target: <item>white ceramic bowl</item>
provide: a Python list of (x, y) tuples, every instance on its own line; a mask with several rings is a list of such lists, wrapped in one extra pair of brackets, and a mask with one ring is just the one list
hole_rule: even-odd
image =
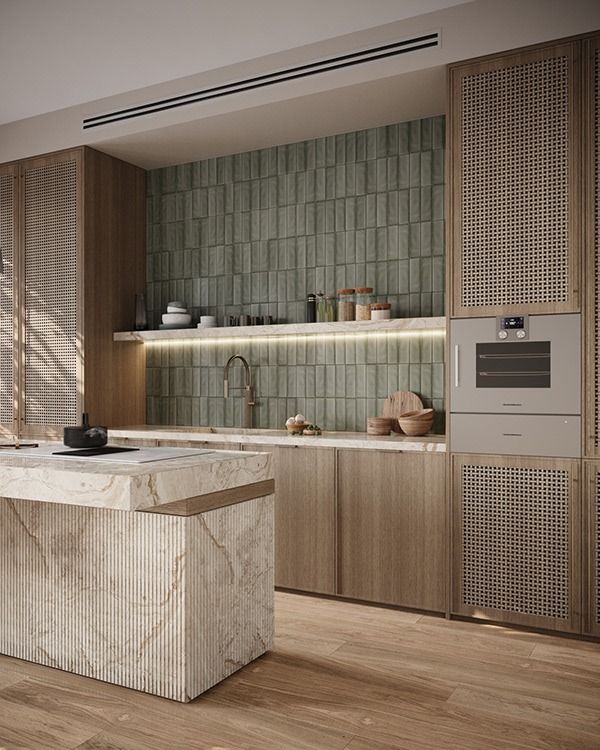
[(181, 325), (183, 326), (190, 325), (192, 317), (189, 313), (166, 313), (162, 315), (162, 323), (166, 325)]
[(187, 308), (181, 308), (168, 305), (167, 309), (167, 313), (172, 314), (170, 313), (174, 313), (187, 314), (188, 311)]
[(198, 323), (198, 327), (201, 328), (216, 327), (216, 316), (200, 316), (200, 323)]

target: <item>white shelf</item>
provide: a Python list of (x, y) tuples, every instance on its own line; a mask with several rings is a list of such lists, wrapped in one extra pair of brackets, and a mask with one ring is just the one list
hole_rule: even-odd
[(421, 317), (419, 318), (402, 318), (380, 321), (355, 321), (345, 322), (284, 324), (257, 326), (241, 326), (229, 327), (174, 329), (116, 332), (113, 336), (115, 341), (144, 343), (152, 341), (242, 339), (257, 337), (277, 337), (293, 335), (354, 334), (377, 332), (399, 333), (406, 332), (445, 331), (446, 321), (445, 317)]

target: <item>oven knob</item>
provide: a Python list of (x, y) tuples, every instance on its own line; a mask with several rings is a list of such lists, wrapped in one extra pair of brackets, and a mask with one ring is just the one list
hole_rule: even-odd
[(498, 333), (498, 338), (502, 339), (506, 339), (508, 334), (507, 335), (507, 331), (503, 330), (500, 330)]
[(525, 338), (526, 334), (524, 330), (518, 330), (516, 333), (517, 338), (521, 339)]

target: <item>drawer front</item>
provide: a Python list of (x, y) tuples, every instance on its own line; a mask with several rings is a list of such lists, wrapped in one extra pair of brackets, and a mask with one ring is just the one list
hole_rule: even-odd
[(451, 427), (450, 436), (451, 449), (453, 453), (466, 453), (515, 456), (540, 456), (574, 458), (581, 456), (581, 418), (577, 416), (473, 414), (452, 414), (450, 420)]

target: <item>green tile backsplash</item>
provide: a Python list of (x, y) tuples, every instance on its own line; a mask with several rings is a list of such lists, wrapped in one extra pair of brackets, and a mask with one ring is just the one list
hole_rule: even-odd
[[(341, 286), (374, 286), (377, 298), (391, 302), (393, 317), (444, 315), (444, 116), (430, 118), (154, 170), (148, 174), (148, 234), (147, 295), (150, 326), (157, 327), (168, 300), (184, 299), (197, 319), (201, 312), (222, 318), (230, 314), (271, 315), (279, 322), (305, 322), (307, 292), (333, 292)], [(382, 399), (393, 390), (414, 390), (439, 412), (435, 430), (443, 432), (443, 338), (345, 337), (335, 340), (293, 340), (227, 344), (150, 346), (148, 361), (148, 424), (242, 425), (242, 398), (238, 391), (226, 402), (222, 396), (222, 367), (231, 353), (242, 353), (251, 364), (256, 392), (255, 427), (281, 427), (287, 416), (299, 412), (328, 429), (364, 430), (366, 417), (380, 413)]]

